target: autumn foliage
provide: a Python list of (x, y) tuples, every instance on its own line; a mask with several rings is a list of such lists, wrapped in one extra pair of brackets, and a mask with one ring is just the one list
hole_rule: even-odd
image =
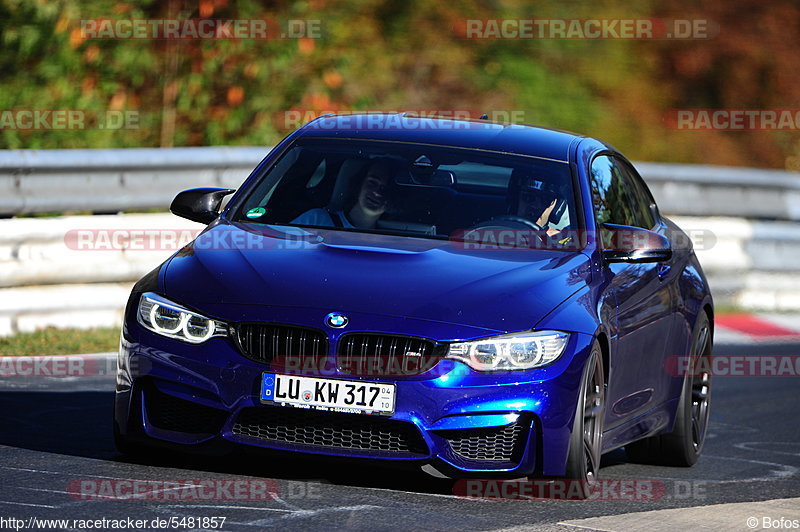
[[(62, 0), (53, 2), (0, 0), (0, 110), (45, 109), (87, 110), (95, 113), (135, 110), (138, 114), (137, 127), (124, 129), (30, 130), (0, 127), (0, 148), (81, 148), (224, 145), (272, 145), (297, 125), (286, 116), (307, 116), (326, 111), (418, 109), (498, 113), (536, 124), (602, 137), (636, 159), (800, 169), (800, 131), (796, 129), (743, 131), (681, 130), (668, 125), (668, 116), (680, 109), (800, 109), (800, 6), (794, 0), (704, 0), (655, 0), (632, 3), (620, 0), (576, 4), (559, 1), (449, 2), (414, 0), (269, 2), (216, 0), (121, 3), (110, 0)], [(712, 21), (717, 32), (707, 39), (470, 39), (460, 31), (466, 19), (675, 19)], [(103, 19), (149, 20), (223, 19), (266, 20), (270, 31), (286, 32), (293, 21), (318, 21), (319, 33), (260, 39), (94, 39), (81, 30), (81, 21)]]

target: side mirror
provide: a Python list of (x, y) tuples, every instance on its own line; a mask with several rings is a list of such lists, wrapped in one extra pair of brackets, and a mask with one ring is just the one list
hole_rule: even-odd
[(606, 223), (602, 225), (601, 233), (603, 246), (603, 255), (607, 262), (612, 263), (617, 262), (640, 263), (668, 261), (673, 256), (670, 241), (664, 236), (653, 231), (636, 227)]
[(236, 191), (234, 189), (212, 188), (196, 188), (183, 191), (178, 194), (171, 203), (170, 210), (173, 214), (187, 219), (205, 224), (209, 223), (216, 219), (219, 215), (219, 208), (224, 197)]

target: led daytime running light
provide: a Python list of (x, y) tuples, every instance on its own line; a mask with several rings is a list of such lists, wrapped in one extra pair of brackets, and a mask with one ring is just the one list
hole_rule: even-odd
[[(226, 324), (206, 317), (177, 305), (154, 293), (145, 293), (141, 297), (137, 314), (141, 324), (155, 333), (168, 337), (194, 343), (201, 343), (214, 336), (225, 336), (228, 330)], [(173, 320), (177, 323), (173, 326), (163, 326)], [(175, 315), (165, 315), (164, 310)], [(196, 334), (199, 330), (203, 334)]]

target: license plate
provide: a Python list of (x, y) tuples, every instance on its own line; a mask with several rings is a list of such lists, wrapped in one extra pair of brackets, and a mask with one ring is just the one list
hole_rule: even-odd
[(261, 401), (288, 406), (326, 411), (389, 415), (394, 413), (396, 388), (394, 384), (351, 381), (264, 373), (262, 377)]

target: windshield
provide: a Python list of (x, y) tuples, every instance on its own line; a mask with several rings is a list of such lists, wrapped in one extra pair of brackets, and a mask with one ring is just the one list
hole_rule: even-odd
[(252, 188), (233, 214), (233, 221), (306, 227), (321, 227), (349, 231), (486, 242), (503, 240), (503, 247), (575, 248), (575, 239), (571, 237), (578, 229), (572, 180), (568, 164), (564, 162), (478, 150), (395, 142), (315, 138), (298, 140)]

